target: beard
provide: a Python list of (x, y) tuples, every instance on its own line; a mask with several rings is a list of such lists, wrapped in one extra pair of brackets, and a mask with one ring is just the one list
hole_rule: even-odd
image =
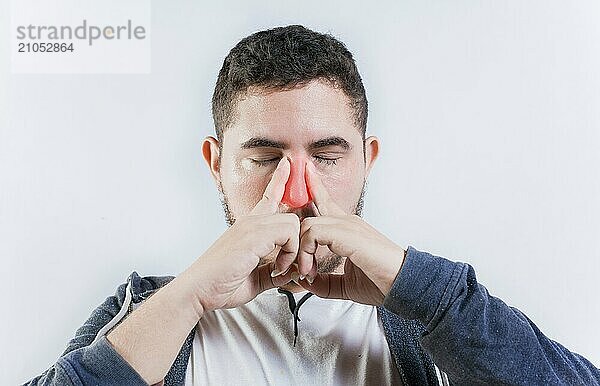
[[(315, 254), (315, 258), (317, 262), (317, 272), (322, 273), (331, 273), (341, 266), (345, 258), (330, 251), (328, 247), (319, 245)], [(234, 224), (236, 220), (230, 209), (229, 201), (223, 189), (221, 182), (219, 182), (220, 187), (219, 191), (220, 199), (223, 208), (226, 223), (230, 227)], [(363, 179), (363, 184), (360, 196), (355, 205), (352, 213), (362, 218), (362, 213), (364, 205), (364, 198), (366, 191), (367, 181)], [(260, 258), (259, 262), (259, 266), (274, 261), (281, 247), (277, 247), (268, 255)], [(315, 216), (314, 203), (303, 208), (299, 209), (300, 213), (296, 213), (302, 218)]]

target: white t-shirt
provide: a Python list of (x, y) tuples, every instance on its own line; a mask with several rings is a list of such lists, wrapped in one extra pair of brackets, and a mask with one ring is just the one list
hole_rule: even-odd
[[(331, 385), (402, 385), (401, 381), (386, 340), (376, 307), (364, 305), (345, 300), (319, 298), (314, 294), (299, 307), (298, 337), (294, 348), (294, 326), (287, 296), (273, 288), (262, 293), (245, 305), (232, 309), (221, 309), (205, 314), (197, 325), (185, 378), (185, 386), (212, 385), (304, 385), (308, 384)], [(308, 291), (293, 293), (296, 304)]]

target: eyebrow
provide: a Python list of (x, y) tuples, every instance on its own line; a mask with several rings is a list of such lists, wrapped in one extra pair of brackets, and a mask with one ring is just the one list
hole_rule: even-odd
[[(307, 147), (310, 150), (314, 150), (325, 147), (332, 146), (339, 146), (347, 151), (352, 149), (352, 145), (347, 141), (341, 137), (337, 136), (330, 136), (310, 143)], [(253, 137), (241, 144), (241, 149), (246, 149), (262, 147), (269, 147), (287, 150), (288, 146), (285, 143), (273, 140), (263, 137)]]

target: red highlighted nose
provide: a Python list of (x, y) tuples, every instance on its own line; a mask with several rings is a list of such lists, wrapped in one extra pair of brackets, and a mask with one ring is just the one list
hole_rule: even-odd
[(282, 200), (283, 203), (293, 208), (299, 208), (304, 206), (309, 203), (312, 199), (307, 185), (305, 173), (305, 159), (300, 159), (295, 161), (290, 161), (290, 174), (285, 187), (285, 191)]

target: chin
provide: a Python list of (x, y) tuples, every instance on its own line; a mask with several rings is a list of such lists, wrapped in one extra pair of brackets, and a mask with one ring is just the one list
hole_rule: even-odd
[[(317, 250), (316, 256), (317, 264), (318, 264), (317, 271), (319, 273), (343, 273), (345, 258), (333, 253), (325, 246), (319, 246)], [(277, 253), (279, 252), (280, 248), (278, 247), (271, 254), (266, 257), (260, 259), (259, 265), (270, 263), (274, 261)], [(291, 282), (289, 284), (297, 286), (295, 283)], [(303, 287), (298, 286), (299, 289)]]

